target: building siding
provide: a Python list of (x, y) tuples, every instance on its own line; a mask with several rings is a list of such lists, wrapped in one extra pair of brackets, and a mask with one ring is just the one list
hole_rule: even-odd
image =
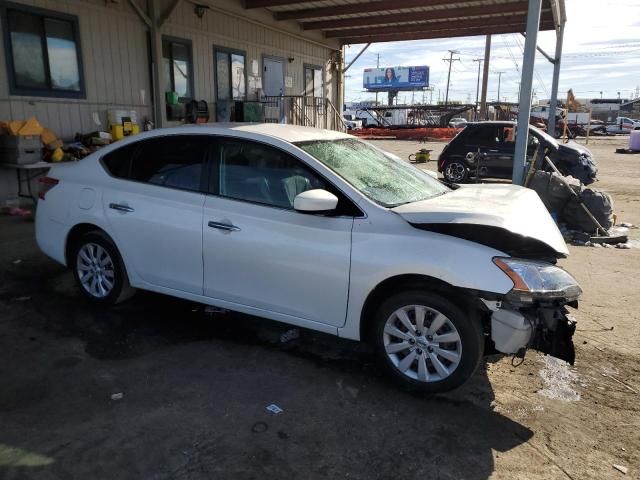
[[(107, 110), (114, 108), (135, 110), (139, 122), (153, 116), (147, 27), (126, 0), (121, 0), (117, 3), (106, 3), (102, 0), (20, 0), (13, 2), (78, 16), (85, 83), (86, 99), (10, 96), (4, 48), (0, 48), (0, 120), (25, 119), (33, 116), (63, 139), (70, 140), (78, 133), (84, 133), (107, 128)], [(292, 87), (286, 89), (285, 95), (300, 95), (304, 89), (304, 64), (324, 66), (324, 96), (336, 103), (336, 77), (330, 63), (332, 53), (339, 48), (337, 44), (320, 45), (326, 41), (316, 37), (308, 41), (299, 37), (295, 24), (280, 24), (272, 20), (267, 12), (245, 12), (235, 0), (218, 0), (209, 4), (213, 7), (200, 19), (194, 14), (194, 3), (182, 1), (163, 25), (161, 34), (192, 40), (194, 71), (194, 98), (208, 101), (212, 120), (215, 120), (215, 74), (214, 51), (215, 46), (244, 51), (246, 55), (246, 68), (250, 74), (252, 61), (257, 60), (261, 73), (263, 55), (284, 57), (285, 75), (292, 78)], [(0, 169), (0, 198), (16, 194), (15, 172)], [(159, 11), (163, 13), (171, 0), (161, 0)], [(247, 91), (249, 101), (257, 99), (257, 93)], [(95, 124), (94, 117), (99, 119), (101, 125)]]

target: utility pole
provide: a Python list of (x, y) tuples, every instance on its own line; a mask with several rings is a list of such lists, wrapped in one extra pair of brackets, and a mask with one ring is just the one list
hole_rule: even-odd
[(445, 108), (447, 107), (448, 103), (449, 91), (450, 77), (452, 65), (454, 61), (460, 61), (460, 59), (458, 58), (454, 59), (452, 55), (457, 54), (460, 52), (453, 50), (449, 50), (450, 55), (449, 59), (443, 59), (443, 61), (449, 62), (449, 67), (448, 72), (447, 83), (445, 99), (445, 105), (444, 103)]
[(490, 55), (491, 45), (491, 35), (486, 35), (485, 53), (483, 71), (482, 92), (481, 96), (480, 111), (480, 117), (482, 120), (486, 119), (487, 113), (486, 98), (487, 100), (487, 91), (489, 72)]
[[(378, 104), (378, 91), (376, 91), (375, 95), (376, 107)], [(381, 54), (377, 53), (377, 68), (379, 68), (379, 65), (380, 55)]]
[(478, 64), (478, 72), (477, 83), (476, 96), (475, 103), (474, 120), (478, 121), (478, 113), (479, 115), (478, 109), (479, 93), (480, 79), (480, 75), (481, 67), (483, 60), (478, 58), (479, 59), (474, 59), (473, 62), (477, 62)]
[(500, 102), (500, 95), (501, 79), (501, 75), (506, 72), (498, 71), (500, 72), (493, 72), (496, 73), (499, 75), (498, 89), (497, 96), (497, 101)]

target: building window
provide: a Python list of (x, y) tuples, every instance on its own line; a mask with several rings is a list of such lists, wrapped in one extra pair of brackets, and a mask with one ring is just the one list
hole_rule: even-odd
[(163, 37), (162, 44), (163, 54), (164, 88), (164, 92), (175, 92), (181, 102), (186, 102), (191, 100), (194, 96), (193, 77), (192, 45), (190, 40), (180, 39), (169, 37)]
[(41, 9), (10, 4), (5, 4), (1, 7), (3, 28), (5, 36), (5, 53), (10, 84), (10, 93), (14, 95), (23, 95), (84, 98), (84, 82), (82, 70), (79, 29), (77, 17)]
[(217, 100), (246, 100), (246, 82), (245, 53), (226, 49), (215, 48), (216, 88), (216, 96)]
[(323, 97), (323, 83), (322, 68), (317, 66), (304, 65), (305, 96)]

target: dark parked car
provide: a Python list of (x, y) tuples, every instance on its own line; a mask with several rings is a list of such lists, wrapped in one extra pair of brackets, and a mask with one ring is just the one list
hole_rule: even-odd
[[(454, 183), (466, 183), (472, 178), (491, 178), (506, 179), (512, 177), (516, 123), (512, 121), (470, 123), (445, 147), (438, 160), (438, 170), (447, 181)], [(570, 175), (587, 185), (594, 182), (597, 172), (596, 164), (589, 150), (574, 142), (562, 144), (556, 149), (556, 141), (546, 133), (530, 125), (527, 152), (527, 159), (531, 160), (539, 143), (548, 147), (548, 155), (563, 175)]]

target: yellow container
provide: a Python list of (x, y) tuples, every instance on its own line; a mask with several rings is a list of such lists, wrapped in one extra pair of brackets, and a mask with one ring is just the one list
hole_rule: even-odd
[(127, 136), (134, 135), (140, 133), (140, 129), (138, 124), (131, 123), (127, 122), (126, 127), (121, 124), (117, 125), (112, 125), (110, 132), (114, 141), (119, 140)]

